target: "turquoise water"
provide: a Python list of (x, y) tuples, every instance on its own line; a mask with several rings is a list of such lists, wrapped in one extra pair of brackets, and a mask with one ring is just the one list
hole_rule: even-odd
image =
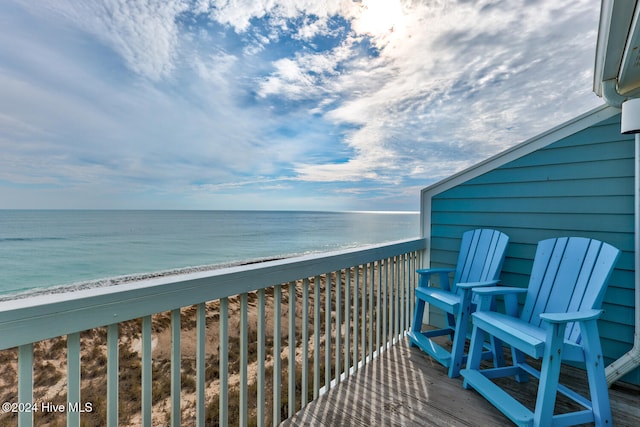
[(62, 210), (0, 210), (0, 293), (10, 293), (16, 291), (82, 282), (117, 276), (130, 275), (205, 265), (216, 265), (334, 250), (419, 236), (419, 215), (410, 213), (300, 212), (262, 211), (132, 211)]

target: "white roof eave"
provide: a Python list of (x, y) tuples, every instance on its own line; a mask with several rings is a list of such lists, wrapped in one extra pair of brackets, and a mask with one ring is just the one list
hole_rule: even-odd
[(634, 63), (630, 55), (633, 51), (633, 47), (629, 40), (635, 33), (637, 37), (640, 33), (631, 29), (639, 26), (636, 6), (638, 0), (602, 0), (600, 19), (595, 59), (593, 91), (599, 96), (603, 97), (609, 104), (618, 107), (627, 98), (636, 94), (640, 94), (640, 87), (626, 86), (621, 94), (619, 84), (620, 76), (630, 76), (626, 69)]

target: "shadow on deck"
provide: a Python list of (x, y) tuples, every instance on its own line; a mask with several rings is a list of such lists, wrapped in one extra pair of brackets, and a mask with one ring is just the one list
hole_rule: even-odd
[[(336, 426), (340, 425), (359, 426), (487, 426), (512, 425), (510, 421), (476, 392), (462, 388), (462, 378), (451, 379), (447, 377), (446, 369), (416, 348), (410, 348), (405, 339), (364, 367), (354, 375), (316, 400), (282, 425), (289, 426)], [(640, 390), (633, 386), (614, 386), (609, 390), (614, 421), (617, 426), (640, 426)], [(564, 367), (563, 374), (568, 382), (578, 390), (585, 386), (585, 382), (581, 379), (583, 371), (569, 367)], [(525, 385), (515, 383), (513, 388), (521, 392), (523, 402), (535, 402), (535, 380)]]

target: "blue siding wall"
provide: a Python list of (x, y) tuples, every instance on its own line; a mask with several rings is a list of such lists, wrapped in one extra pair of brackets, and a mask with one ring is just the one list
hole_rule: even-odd
[[(607, 365), (632, 348), (634, 328), (634, 226), (633, 203), (634, 148), (633, 136), (620, 135), (620, 114), (519, 158), (434, 196), (432, 200), (431, 229), (431, 266), (451, 266), (455, 264), (460, 236), (466, 230), (478, 227), (491, 227), (507, 233), (511, 239), (503, 269), (502, 282), (507, 285), (526, 287), (537, 242), (543, 239), (560, 236), (582, 236), (595, 238), (610, 243), (623, 251), (605, 297), (605, 313), (599, 324)], [(640, 368), (625, 376), (624, 381), (640, 383)]]

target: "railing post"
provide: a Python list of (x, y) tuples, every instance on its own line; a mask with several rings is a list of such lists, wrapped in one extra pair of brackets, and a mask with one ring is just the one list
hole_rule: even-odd
[[(23, 404), (30, 405), (33, 401), (33, 343), (32, 343), (19, 346), (18, 355), (18, 372), (19, 376), (18, 389), (18, 402)], [(33, 413), (30, 411), (18, 411), (18, 427), (29, 427), (33, 426)]]
[(265, 397), (264, 393), (265, 387), (265, 334), (266, 325), (265, 306), (265, 289), (260, 289), (258, 292), (258, 304), (257, 308), (258, 312), (257, 339), (257, 361), (258, 365), (257, 378), (257, 427), (263, 427), (265, 424)]
[(320, 344), (321, 346), (320, 333), (320, 276), (315, 276), (314, 283), (314, 347), (313, 355), (314, 361), (313, 384), (313, 396), (314, 400), (319, 397), (320, 381)]
[(341, 379), (342, 365), (342, 293), (342, 270), (340, 270), (335, 272), (336, 284), (336, 297), (335, 312), (336, 320), (335, 324), (336, 336), (336, 342), (335, 346), (336, 350), (335, 365), (335, 372), (336, 384), (339, 384)]
[(239, 396), (239, 424), (243, 426), (248, 424), (248, 293), (242, 293), (240, 299), (240, 321), (239, 362), (240, 378), (239, 387), (240, 391)]
[(293, 281), (289, 283), (289, 314), (288, 337), (289, 362), (288, 365), (288, 418), (291, 418), (295, 413), (295, 398), (296, 385), (295, 381), (296, 353), (296, 337), (295, 333), (296, 315), (296, 285)]
[(308, 403), (309, 383), (309, 362), (308, 357), (309, 351), (308, 347), (309, 343), (309, 279), (304, 277), (302, 285), (302, 300), (303, 304), (302, 309), (302, 368), (302, 388), (301, 386), (302, 394), (302, 400), (301, 407), (305, 407)]
[(170, 393), (171, 405), (171, 426), (178, 427), (181, 425), (181, 350), (180, 346), (181, 336), (181, 320), (180, 309), (171, 310), (171, 369), (171, 389)]
[(331, 319), (332, 309), (331, 311), (332, 297), (332, 284), (331, 273), (326, 273), (325, 288), (325, 340), (324, 342), (325, 346), (324, 350), (325, 354), (325, 390), (329, 391), (331, 387), (331, 372), (332, 374), (331, 365), (332, 357), (331, 350), (331, 328), (332, 324)]
[(196, 320), (196, 426), (200, 427), (204, 427), (205, 423), (205, 413), (206, 363), (206, 312), (206, 303), (203, 302), (197, 305)]
[(67, 423), (67, 427), (80, 426), (80, 414), (79, 410), (81, 405), (80, 378), (80, 333), (67, 334)]
[(228, 298), (221, 298), (220, 303), (219, 338), (219, 425), (223, 427), (228, 426)]
[(142, 425), (145, 427), (151, 427), (152, 423), (152, 339), (151, 335), (152, 327), (152, 319), (150, 315), (142, 318), (142, 331), (141, 335), (142, 345), (142, 367), (141, 380), (142, 384), (141, 397)]
[(118, 427), (118, 399), (119, 377), (119, 324), (115, 323), (108, 326), (107, 331), (107, 427)]
[(282, 289), (281, 284), (274, 287), (274, 331), (273, 356), (274, 360), (273, 373), (273, 425), (276, 426), (280, 423), (281, 390), (281, 311)]

